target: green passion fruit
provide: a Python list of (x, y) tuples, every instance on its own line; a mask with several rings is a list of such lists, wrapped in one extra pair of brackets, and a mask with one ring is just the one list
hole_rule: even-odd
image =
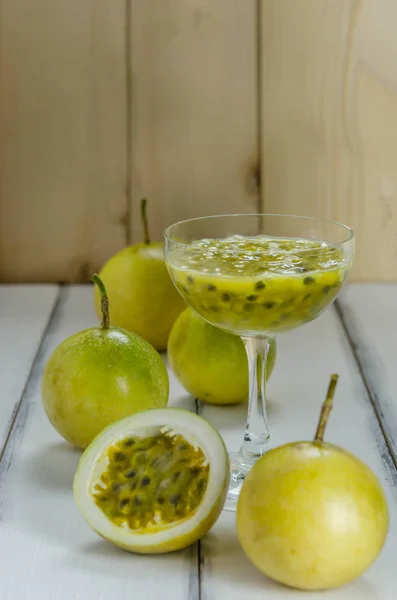
[(53, 352), (44, 369), (42, 379), (42, 402), (47, 416), (53, 426), (62, 437), (75, 446), (85, 448), (104, 427), (116, 420), (139, 411), (165, 407), (168, 401), (169, 383), (167, 371), (159, 354), (148, 342), (132, 332), (109, 326), (108, 298), (102, 282), (95, 274), (93, 279), (101, 291), (101, 297), (103, 320), (101, 327), (94, 327), (79, 332), (63, 341)]
[[(105, 284), (112, 302), (111, 309), (111, 318), (113, 325), (120, 327), (137, 334), (147, 341), (159, 351), (166, 350), (168, 338), (174, 322), (186, 305), (171, 280), (164, 259), (164, 246), (162, 242), (152, 242), (150, 238), (146, 210), (146, 202), (144, 198), (141, 202), (141, 209), (144, 232), (144, 242), (127, 247), (122, 250), (109, 259), (102, 267), (99, 274)], [(99, 316), (101, 312), (101, 301), (99, 292), (95, 287), (94, 292), (95, 308)]]
[[(247, 357), (243, 342), (240, 337), (212, 325), (206, 321), (189, 307), (177, 319), (171, 332), (168, 344), (168, 357), (169, 363), (176, 377), (189, 393), (202, 401), (216, 405), (226, 405), (246, 402), (248, 397), (248, 376)], [(277, 351), (275, 338), (271, 338), (266, 367), (266, 375), (269, 380), (275, 366)]]
[(215, 522), (223, 508), (227, 492), (229, 476), (229, 459), (224, 443), (220, 435), (206, 420), (188, 411), (177, 409), (155, 409), (127, 417), (111, 424), (100, 433), (82, 455), (74, 480), (74, 494), (77, 505), (84, 518), (94, 531), (107, 540), (128, 551), (139, 553), (162, 553), (177, 550), (189, 545), (206, 534)]

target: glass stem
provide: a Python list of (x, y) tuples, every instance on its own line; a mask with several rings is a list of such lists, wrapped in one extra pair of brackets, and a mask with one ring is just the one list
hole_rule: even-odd
[(271, 448), (270, 436), (266, 412), (266, 361), (270, 344), (269, 338), (246, 337), (242, 338), (247, 353), (249, 373), (249, 392), (248, 415), (243, 444), (242, 445), (239, 452), (241, 462), (251, 465)]

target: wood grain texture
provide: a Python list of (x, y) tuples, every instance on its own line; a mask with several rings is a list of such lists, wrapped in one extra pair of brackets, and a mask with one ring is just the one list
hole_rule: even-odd
[(163, 229), (175, 221), (196, 216), (229, 212), (255, 212), (258, 207), (257, 101), (256, 26), (256, 0), (166, 0), (134, 0), (131, 4), (131, 154), (130, 171), (132, 206), (131, 217), (134, 240), (140, 240), (142, 236), (137, 218), (139, 198), (146, 195), (150, 202), (151, 228), (156, 239), (161, 239)]
[[(391, 527), (384, 550), (375, 565), (361, 578), (347, 587), (326, 593), (326, 597), (335, 600), (394, 600), (397, 593), (397, 580), (395, 576), (395, 560), (397, 533), (397, 474), (384, 440), (346, 337), (334, 309), (330, 309), (316, 321), (293, 332), (278, 337), (278, 361), (268, 386), (270, 431), (274, 445), (313, 438), (321, 405), (325, 396), (331, 372), (340, 373), (333, 410), (324, 438), (348, 449), (367, 463), (379, 477), (387, 494), (391, 517)], [(277, 585), (266, 579), (249, 562), (239, 545), (235, 531), (235, 513), (223, 513), (211, 532), (201, 543), (202, 565), (202, 597), (211, 599), (246, 600), (292, 600), (297, 597), (297, 592)], [(229, 450), (236, 451), (242, 442), (246, 415), (246, 406), (218, 408), (202, 404), (201, 414), (212, 422), (222, 434)], [(298, 597), (303, 600), (313, 600), (313, 593), (299, 592)]]
[(340, 220), (357, 230), (357, 257), (352, 276), (358, 280), (396, 280), (397, 264), (397, 71), (396, 4), (394, 0), (194, 0), (85, 0), (36, 0), (1, 0), (0, 11), (0, 281), (85, 281), (111, 255), (129, 242), (141, 240), (138, 203), (142, 196), (148, 196), (153, 237), (160, 240), (165, 226), (177, 220), (207, 214), (258, 211), (306, 214)]
[(354, 284), (346, 287), (338, 300), (338, 304), (343, 321), (352, 343), (375, 410), (380, 421), (396, 466), (397, 464), (397, 399), (396, 394), (397, 384), (396, 361), (397, 342), (395, 332), (395, 324), (397, 320), (397, 287), (390, 284)]
[(261, 97), (262, 207), (268, 212), (303, 214), (339, 220), (353, 227), (357, 234), (357, 256), (353, 277), (362, 280), (395, 280), (397, 270), (397, 167), (396, 152), (397, 126), (397, 39), (395, 32), (397, 5), (394, 0), (301, 0), (295, 3), (288, 0), (261, 0)]
[(0, 413), (0, 456), (12, 425), (31, 369), (47, 326), (52, 311), (56, 302), (58, 293), (57, 286), (16, 286), (0, 286), (0, 372), (1, 390)]
[[(29, 380), (17, 418), (0, 464), (0, 533), (1, 597), (8, 600), (110, 600), (116, 597), (121, 600), (172, 598), (176, 600), (198, 600), (197, 546), (173, 554), (148, 557), (129, 554), (100, 539), (84, 522), (74, 503), (71, 486), (80, 454), (61, 439), (48, 422), (41, 404), (40, 387), (42, 370), (51, 352), (66, 337), (97, 322), (92, 306), (92, 289), (86, 285), (69, 289), (64, 288), (57, 310), (53, 316), (47, 335)], [(171, 377), (172, 405), (194, 410), (194, 402)]]
[(56, 281), (63, 280), (86, 281), (110, 254), (122, 247), (125, 242), (126, 195), (125, 190), (126, 157), (125, 44), (125, 3), (121, 0), (70, 0), (66, 1), (38, 0), (33, 3), (21, 0), (1, 0), (0, 8), (0, 281)]

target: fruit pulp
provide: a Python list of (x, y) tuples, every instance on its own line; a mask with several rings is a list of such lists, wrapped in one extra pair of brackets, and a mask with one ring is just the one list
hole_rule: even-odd
[(343, 249), (327, 242), (300, 238), (273, 238), (265, 235), (251, 236), (234, 235), (223, 239), (204, 239), (185, 244), (178, 244), (172, 249), (168, 258), (169, 269), (176, 286), (183, 297), (198, 314), (211, 323), (231, 332), (247, 336), (268, 334), (272, 335), (295, 328), (318, 317), (336, 297), (349, 271), (351, 263), (345, 259)]
[(201, 448), (195, 448), (180, 435), (171, 435), (165, 431), (146, 438), (129, 437), (110, 447), (107, 452), (107, 468), (95, 483), (93, 489), (93, 496), (97, 505), (114, 524), (134, 530), (152, 530), (164, 524), (170, 524), (190, 516), (202, 501), (208, 483), (209, 467)]

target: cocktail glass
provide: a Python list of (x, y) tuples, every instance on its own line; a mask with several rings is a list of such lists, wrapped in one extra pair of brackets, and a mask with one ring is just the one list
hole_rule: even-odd
[(248, 360), (249, 382), (248, 417), (242, 445), (236, 453), (230, 455), (231, 463), (230, 483), (225, 509), (235, 510), (243, 480), (255, 462), (272, 447), (266, 413), (266, 388), (265, 365), (271, 339), (279, 333), (291, 330), (317, 318), (336, 298), (348, 276), (354, 257), (354, 233), (349, 227), (335, 222), (307, 217), (280, 215), (243, 215), (203, 217), (179, 222), (165, 230), (165, 258), (172, 280), (186, 302), (206, 321), (224, 330), (240, 336), (245, 346)]

